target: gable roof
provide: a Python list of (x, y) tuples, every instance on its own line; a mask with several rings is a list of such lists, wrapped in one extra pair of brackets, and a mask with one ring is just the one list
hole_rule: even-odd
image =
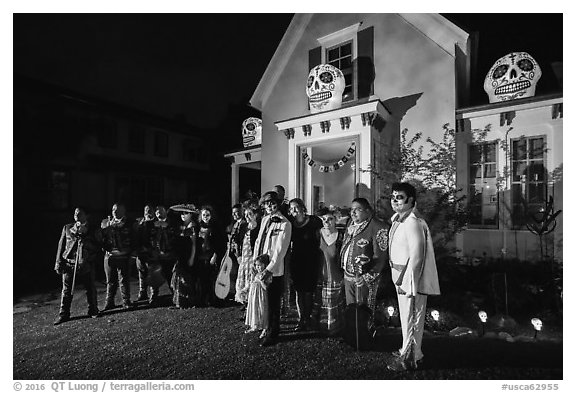
[[(314, 14), (295, 14), (282, 39), (266, 69), (250, 100), (250, 105), (261, 111), (279, 77), (282, 73), (292, 54)], [(469, 45), (468, 38), (469, 34), (439, 14), (422, 14), (408, 13), (406, 14), (395, 14), (403, 19), (412, 27), (434, 42), (451, 56), (456, 57), (456, 45), (465, 54), (469, 54)]]

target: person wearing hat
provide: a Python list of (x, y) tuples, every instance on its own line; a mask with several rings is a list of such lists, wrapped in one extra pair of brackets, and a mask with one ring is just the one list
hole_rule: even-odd
[(266, 215), (262, 220), (260, 230), (254, 246), (254, 253), (255, 257), (267, 261), (262, 280), (266, 282), (272, 277), (272, 281), (268, 289), (268, 317), (270, 328), (264, 338), (260, 345), (265, 346), (274, 345), (279, 334), (280, 326), (281, 299), (284, 285), (284, 259), (290, 244), (292, 229), (291, 224), (285, 216), (280, 212), (279, 208), (282, 202), (279, 198), (277, 193), (273, 191), (267, 191), (261, 199), (260, 203), (264, 208)]
[(134, 236), (135, 262), (138, 273), (139, 285), (139, 294), (136, 301), (141, 301), (148, 300), (148, 287), (149, 275), (148, 266), (152, 248), (151, 239), (151, 232), (155, 222), (155, 210), (153, 206), (147, 203), (144, 208), (144, 212), (143, 217), (136, 219), (133, 230)]
[(60, 237), (54, 270), (58, 274), (62, 276), (62, 284), (61, 303), (58, 317), (53, 324), (57, 325), (70, 320), (70, 312), (75, 281), (83, 284), (86, 290), (88, 305), (88, 317), (99, 317), (99, 311), (97, 305), (97, 294), (95, 284), (95, 272), (94, 265), (98, 247), (96, 242), (94, 230), (88, 222), (86, 213), (83, 208), (77, 207), (74, 212), (74, 222), (64, 226)]
[(170, 210), (180, 213), (182, 223), (179, 228), (179, 233), (176, 235), (174, 243), (176, 262), (174, 266), (171, 284), (173, 292), (173, 305), (169, 308), (174, 309), (189, 308), (197, 305), (200, 292), (199, 283), (197, 275), (197, 268), (195, 264), (197, 257), (198, 234), (199, 232), (197, 220), (199, 212), (195, 205), (191, 204), (181, 204), (170, 207)]

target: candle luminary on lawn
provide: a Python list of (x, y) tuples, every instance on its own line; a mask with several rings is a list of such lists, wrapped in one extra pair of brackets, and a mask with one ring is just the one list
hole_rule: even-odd
[(534, 330), (534, 337), (533, 337), (536, 341), (538, 333), (540, 331), (541, 331), (543, 323), (542, 322), (539, 318), (532, 318), (531, 322), (533, 326)]
[(480, 336), (482, 337), (485, 333), (485, 325), (487, 321), (487, 313), (484, 311), (482, 310), (478, 312), (478, 316), (481, 322), (481, 329)]

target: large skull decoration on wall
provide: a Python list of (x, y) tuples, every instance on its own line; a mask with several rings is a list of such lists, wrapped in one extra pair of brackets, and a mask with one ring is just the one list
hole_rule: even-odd
[(308, 77), (306, 91), (309, 98), (310, 108), (311, 113), (317, 113), (323, 111), (340, 108), (342, 101), (342, 96), (345, 86), (345, 80), (341, 71), (337, 68), (328, 64), (320, 64), (311, 70)]
[(245, 120), (242, 124), (242, 131), (243, 143), (244, 147), (248, 147), (261, 144), (262, 122), (259, 118), (250, 117)]
[(534, 96), (537, 83), (542, 75), (541, 68), (532, 56), (525, 52), (514, 52), (502, 57), (496, 61), (487, 74), (484, 83), (484, 89), (488, 95), (490, 103), (500, 102)]

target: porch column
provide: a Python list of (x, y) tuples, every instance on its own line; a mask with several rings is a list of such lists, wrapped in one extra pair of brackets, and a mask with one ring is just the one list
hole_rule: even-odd
[(231, 201), (232, 205), (238, 203), (239, 199), (239, 167), (237, 164), (233, 163), (231, 165)]

